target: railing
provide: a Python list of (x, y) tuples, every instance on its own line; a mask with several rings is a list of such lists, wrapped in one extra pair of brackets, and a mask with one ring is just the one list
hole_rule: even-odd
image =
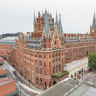
[(69, 74), (70, 73), (66, 70), (64, 71), (63, 71), (60, 73), (56, 74), (52, 74), (51, 77), (59, 78), (65, 75)]

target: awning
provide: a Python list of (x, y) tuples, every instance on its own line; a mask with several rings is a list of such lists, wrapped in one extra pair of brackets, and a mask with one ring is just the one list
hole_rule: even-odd
[(0, 77), (7, 76), (9, 74), (7, 73), (3, 74), (0, 74)]
[(4, 62), (0, 62), (0, 65), (3, 65)]
[(18, 94), (19, 92), (17, 89), (16, 91), (11, 93), (5, 96), (13, 96)]

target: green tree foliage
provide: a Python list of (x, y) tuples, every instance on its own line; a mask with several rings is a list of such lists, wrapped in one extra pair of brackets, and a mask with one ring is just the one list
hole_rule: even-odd
[(96, 67), (96, 53), (90, 53), (88, 56), (88, 65), (90, 69), (94, 70)]

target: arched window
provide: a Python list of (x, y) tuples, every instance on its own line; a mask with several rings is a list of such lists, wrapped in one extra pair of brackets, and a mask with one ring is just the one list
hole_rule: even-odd
[(42, 68), (40, 68), (40, 74), (42, 74)]
[(38, 84), (38, 77), (36, 77), (36, 84)]
[(40, 66), (42, 66), (42, 63), (40, 59)]
[(37, 66), (37, 58), (35, 61), (35, 62)]
[(47, 89), (47, 85), (45, 81), (45, 89)]
[(59, 63), (59, 72), (61, 69), (61, 65)]
[(46, 62), (44, 62), (44, 67), (46, 67)]
[(40, 85), (42, 85), (42, 78), (40, 78)]
[(50, 54), (49, 57), (50, 58), (51, 58)]
[(51, 56), (54, 57), (54, 54)]
[(44, 59), (46, 59), (46, 56), (44, 54)]
[(53, 75), (55, 72), (55, 67), (53, 67)]
[(45, 68), (44, 73), (46, 76), (46, 70)]
[(57, 42), (55, 40), (55, 46)]
[(39, 54), (39, 58), (42, 58), (41, 54), (40, 56)]
[(38, 68), (36, 66), (36, 73), (38, 73)]
[(46, 42), (45, 35), (43, 40), (45, 41), (43, 42)]
[(57, 57), (57, 52), (56, 55)]
[(58, 64), (56, 67), (56, 72), (58, 72)]
[(51, 60), (49, 63), (49, 67), (51, 67)]
[(49, 69), (49, 75), (51, 75), (51, 69)]
[(50, 88), (52, 84), (50, 80), (49, 86)]

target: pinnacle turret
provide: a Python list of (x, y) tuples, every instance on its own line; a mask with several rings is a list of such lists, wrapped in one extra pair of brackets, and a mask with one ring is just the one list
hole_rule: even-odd
[(92, 27), (95, 28), (96, 28), (96, 21), (95, 12), (94, 10), (94, 14)]
[(59, 36), (62, 36), (62, 32), (63, 32), (61, 20), (61, 15), (59, 13), (59, 24), (58, 24)]
[(56, 18), (55, 23), (58, 24), (58, 20), (57, 11), (56, 13)]
[(94, 12), (94, 15), (93, 20), (96, 20), (95, 14), (95, 10)]
[(36, 22), (35, 11), (34, 12), (34, 24)]

